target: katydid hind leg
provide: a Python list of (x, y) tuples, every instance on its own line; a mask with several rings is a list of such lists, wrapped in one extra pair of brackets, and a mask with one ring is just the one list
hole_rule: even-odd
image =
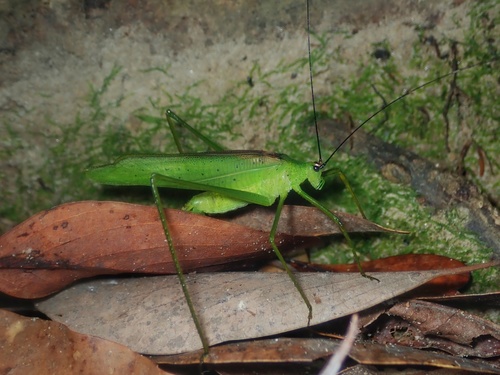
[(175, 119), (169, 114), (174, 113), (167, 109), (166, 114), (167, 121), (171, 133), (177, 148), (180, 154), (184, 154), (184, 150), (182, 144), (180, 140), (180, 135), (177, 128), (176, 124), (174, 123)]
[(189, 292), (184, 274), (174, 247), (172, 237), (168, 227), (167, 221), (164, 209), (158, 189), (156, 181), (158, 174), (152, 174), (150, 180), (154, 198), (157, 208), (168, 246), (176, 271), (185, 298), (203, 347), (204, 355), (207, 355), (209, 350), (209, 344), (201, 323), (195, 310)]
[(378, 279), (367, 274), (363, 271), (360, 260), (359, 255), (355, 248), (352, 240), (339, 217), (338, 217), (324, 206), (318, 201), (300, 189), (294, 189), (294, 191), (311, 204), (320, 210), (329, 218), (336, 223), (347, 242), (349, 246), (352, 250), (354, 258), (360, 273), (363, 277), (367, 277), (369, 279), (379, 281)]
[(225, 148), (209, 138), (204, 135), (198, 130), (190, 125), (176, 114), (172, 111), (169, 108), (166, 112), (166, 116), (168, 124), (176, 145), (180, 154), (184, 153), (182, 145), (180, 141), (180, 136), (177, 127), (181, 127), (189, 131), (195, 136), (202, 141), (214, 151), (224, 151)]
[(295, 276), (290, 269), (278, 248), (275, 242), (275, 237), (279, 221), (284, 203), (287, 196), (280, 196), (279, 199), (278, 205), (276, 209), (275, 216), (272, 227), (270, 233), (269, 239), (274, 252), (292, 281), (295, 287), (300, 294), (308, 309), (308, 326), (312, 318), (312, 306), (305, 293), (302, 287)]

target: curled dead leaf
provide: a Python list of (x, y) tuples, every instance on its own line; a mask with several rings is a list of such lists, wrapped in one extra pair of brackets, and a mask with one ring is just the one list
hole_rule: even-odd
[[(395, 335), (396, 330), (388, 321), (384, 328), (378, 328), (378, 332), (374, 338), (378, 342), (386, 344), (390, 341), (403, 345), (419, 348), (430, 348), (439, 350), (462, 357), (478, 357), (485, 358), (500, 357), (500, 326), (474, 315), (455, 308), (425, 301), (417, 300), (412, 300), (404, 303), (396, 304), (387, 313), (398, 320), (397, 325), (400, 331), (406, 333), (402, 335)], [(392, 333), (387, 334), (387, 330)]]

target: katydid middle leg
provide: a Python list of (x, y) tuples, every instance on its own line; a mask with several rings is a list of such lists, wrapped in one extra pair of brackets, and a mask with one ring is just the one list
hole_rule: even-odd
[(312, 306), (307, 297), (302, 287), (290, 269), (278, 248), (275, 242), (275, 237), (279, 221), (286, 196), (280, 196), (276, 210), (274, 219), (270, 233), (269, 239), (275, 254), (281, 263), (283, 267), (294, 284), (295, 288), (297, 289), (305, 303), (309, 311), (308, 316), (308, 326), (312, 317)]

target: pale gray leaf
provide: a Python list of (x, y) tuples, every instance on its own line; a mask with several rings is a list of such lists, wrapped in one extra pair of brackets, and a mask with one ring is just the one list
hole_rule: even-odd
[[(121, 343), (139, 352), (151, 354), (174, 354), (200, 349), (201, 343), (184, 299), (177, 277), (172, 275), (155, 277), (97, 280), (80, 283), (37, 304), (38, 309), (54, 320), (64, 323), (76, 331), (97, 336)], [(231, 273), (194, 274), (187, 275), (187, 284), (210, 345), (233, 340), (241, 340), (272, 335), (305, 327), (308, 323), (308, 310), (288, 276), (283, 273), (235, 272)], [(379, 282), (368, 279), (356, 273), (312, 273), (296, 275), (313, 306), (312, 326), (368, 308), (414, 288), (439, 275), (454, 272), (450, 270), (435, 271), (376, 273)]]

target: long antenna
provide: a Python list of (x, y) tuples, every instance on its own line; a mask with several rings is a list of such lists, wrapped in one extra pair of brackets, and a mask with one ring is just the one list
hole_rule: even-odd
[[(354, 129), (337, 147), (330, 155), (325, 162), (320, 165), (315, 164), (314, 168), (317, 170), (324, 168), (329, 161), (338, 150), (363, 126), (380, 113), (397, 102), (401, 100), (412, 93), (421, 89), (436, 82), (449, 76), (457, 74), (459, 72), (473, 68), (485, 64), (484, 62), (471, 65), (464, 68), (454, 70), (446, 74), (439, 76), (438, 77), (418, 86), (407, 91), (402, 95), (395, 99), (385, 104), (378, 110), (370, 116)], [(491, 62), (496, 60), (492, 60)]]
[[(320, 142), (316, 111), (315, 100), (313, 85), (312, 61), (311, 54), (310, 28), (310, 7), (309, 0), (306, 1), (307, 15), (307, 25), (308, 47), (308, 55), (309, 65), (310, 81), (311, 95), (313, 108), (313, 112), (315, 127), (316, 136), (318, 153), (318, 160), (315, 164), (315, 170), (320, 170), (327, 163), (323, 163), (322, 158)], [(321, 168), (318, 168), (319, 165)]]

